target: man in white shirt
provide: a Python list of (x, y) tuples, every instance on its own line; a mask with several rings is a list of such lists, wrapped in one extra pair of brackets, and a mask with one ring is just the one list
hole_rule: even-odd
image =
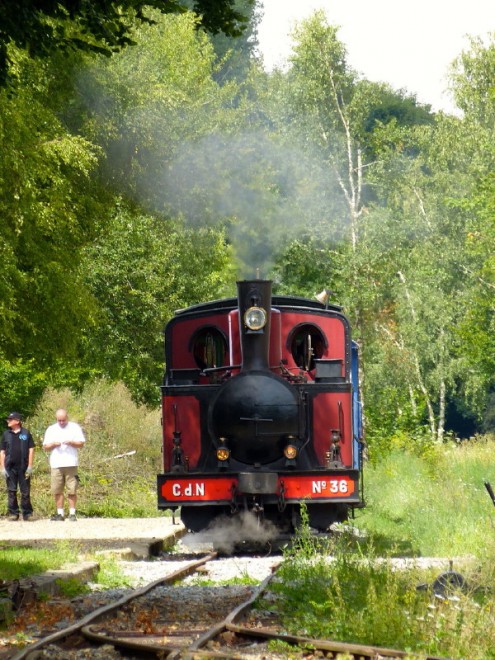
[(48, 427), (45, 433), (43, 444), (43, 448), (50, 452), (51, 482), (51, 491), (54, 496), (57, 513), (50, 518), (55, 521), (61, 521), (65, 520), (64, 509), (64, 488), (67, 488), (67, 496), (69, 503), (69, 520), (76, 521), (76, 508), (78, 479), (77, 475), (78, 457), (78, 449), (84, 445), (85, 439), (82, 429), (77, 423), (69, 421), (67, 411), (59, 408), (56, 412), (56, 423)]

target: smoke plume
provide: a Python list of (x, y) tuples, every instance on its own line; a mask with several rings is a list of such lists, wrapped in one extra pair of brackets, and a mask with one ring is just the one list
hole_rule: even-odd
[(251, 512), (247, 511), (231, 518), (223, 517), (216, 520), (204, 531), (184, 538), (182, 543), (192, 549), (201, 550), (212, 547), (223, 554), (232, 554), (236, 548), (244, 543), (255, 544), (261, 546), (265, 546), (278, 537), (279, 532), (275, 525), (268, 521), (261, 521)]
[(330, 201), (328, 168), (298, 149), (285, 146), (266, 133), (253, 133), (238, 136), (210, 135), (197, 142), (184, 144), (166, 170), (161, 187), (164, 202), (172, 213), (180, 215), (193, 226), (205, 225), (224, 226), (235, 251), (243, 276), (252, 275), (257, 268), (266, 275), (274, 258), (290, 240), (307, 232), (309, 227), (317, 225), (328, 216)]

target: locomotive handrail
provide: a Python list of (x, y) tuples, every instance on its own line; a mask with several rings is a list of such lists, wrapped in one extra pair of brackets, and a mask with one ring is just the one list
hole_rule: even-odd
[(224, 370), (236, 369), (240, 369), (242, 365), (238, 364), (240, 365), (225, 365), (217, 367), (213, 367), (207, 368), (201, 371), (202, 376), (203, 375), (207, 375), (210, 373), (212, 373)]
[[(252, 279), (237, 282), (238, 297), (227, 302), (204, 303), (188, 309), (170, 321), (165, 331), (167, 364), (182, 367), (195, 365), (198, 369), (167, 370), (162, 395), (164, 415), (163, 452), (168, 458), (181, 449), (187, 474), (177, 474), (174, 469), (178, 461), (174, 459), (158, 477), (158, 508), (181, 509), (181, 518), (187, 528), (197, 532), (203, 530), (218, 517), (233, 515), (245, 510), (262, 516), (284, 531), (296, 529), (299, 502), (307, 500), (313, 528), (324, 531), (336, 520), (345, 519), (350, 511), (363, 502), (362, 449), (357, 440), (361, 434), (358, 377), (358, 351), (352, 343), (350, 323), (341, 310), (332, 309), (320, 302), (293, 296), (271, 296), (271, 281)], [(258, 328), (245, 315), (253, 309), (263, 310), (266, 324)], [(175, 404), (180, 415), (182, 435), (178, 439), (171, 413)], [(285, 488), (282, 505), (277, 499), (282, 489), (275, 482), (282, 474)], [(231, 486), (237, 484), (237, 493), (233, 500)], [(226, 362), (239, 358), (241, 363)]]

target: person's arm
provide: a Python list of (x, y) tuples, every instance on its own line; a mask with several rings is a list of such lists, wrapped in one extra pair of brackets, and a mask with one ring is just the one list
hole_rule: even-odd
[(51, 435), (48, 430), (45, 434), (42, 447), (47, 451), (50, 451), (57, 447), (61, 446), (61, 442), (52, 440), (50, 439), (50, 435)]
[(84, 445), (84, 441), (76, 440), (68, 440), (70, 441), (66, 441), (65, 445), (66, 444), (75, 448), (79, 448), (83, 446)]
[(34, 447), (30, 447), (29, 449), (28, 458), (28, 469), (30, 469), (32, 470), (34, 455)]
[(28, 480), (30, 478), (33, 472), (33, 467), (34, 450), (34, 446), (30, 446), (29, 448), (28, 457), (28, 465), (26, 471), (25, 476)]
[(84, 445), (85, 441), (84, 435), (82, 430), (80, 426), (76, 424), (72, 425), (72, 430), (74, 433), (74, 438), (66, 442), (66, 444), (75, 448), (79, 449)]
[(61, 444), (62, 443), (53, 441), (53, 442), (45, 444), (43, 444), (43, 448), (46, 450), (51, 450), (59, 446), (61, 446)]

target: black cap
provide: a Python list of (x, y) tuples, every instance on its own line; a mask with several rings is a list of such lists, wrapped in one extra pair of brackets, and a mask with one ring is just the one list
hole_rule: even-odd
[(7, 420), (14, 419), (19, 420), (17, 421), (22, 421), (23, 417), (20, 413), (16, 412), (12, 412), (8, 415)]

